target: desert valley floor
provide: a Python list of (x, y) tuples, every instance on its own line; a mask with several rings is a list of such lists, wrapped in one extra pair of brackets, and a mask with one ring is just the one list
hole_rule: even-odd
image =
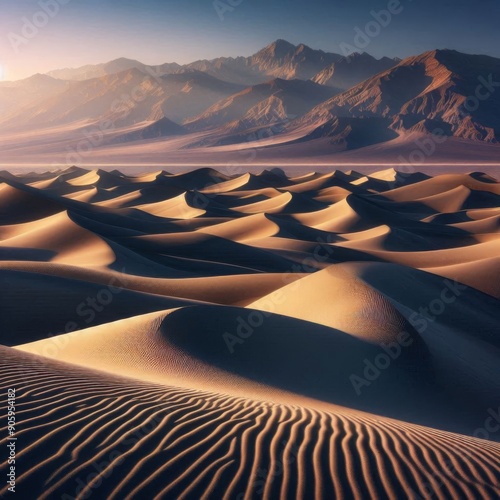
[[(343, 499), (494, 499), (500, 497), (500, 182), (486, 174), (403, 175), (390, 169), (366, 176), (353, 171), (288, 176), (280, 169), (229, 176), (207, 167), (178, 175), (160, 171), (137, 176), (73, 167), (62, 171), (16, 175), (0, 171), (0, 335), (1, 439), (7, 438), (7, 390), (16, 391), (16, 496), (21, 499)], [(8, 449), (2, 445), (0, 497), (10, 498), (4, 470)]]

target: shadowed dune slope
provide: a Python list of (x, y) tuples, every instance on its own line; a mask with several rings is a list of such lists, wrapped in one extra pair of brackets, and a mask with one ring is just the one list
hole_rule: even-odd
[(3, 390), (15, 384), (19, 417), (31, 424), (19, 430), (19, 437), (25, 445), (20, 455), (24, 469), (17, 479), (17, 492), (42, 492), (36, 496), (42, 499), (98, 494), (102, 498), (191, 498), (224, 499), (261, 497), (266, 498), (410, 498), (436, 492), (438, 498), (492, 499), (499, 495), (500, 447), (496, 444), (331, 406), (308, 407), (298, 404), (277, 404), (205, 391), (150, 384), (103, 374), (25, 354), (1, 347), (0, 378)]
[(74, 168), (40, 174), (0, 174), (0, 389), (15, 388), (18, 446), (17, 486), (20, 498), (108, 499), (346, 499), (387, 498), (492, 499), (500, 496), (500, 417), (498, 409), (500, 349), (500, 183), (479, 172), (456, 175), (406, 175), (389, 168), (369, 175), (337, 171), (289, 177), (282, 169), (229, 175), (207, 167), (176, 175), (161, 170), (138, 175)]
[[(470, 393), (457, 400), (449, 389), (449, 380), (433, 364), (440, 356), (433, 353), (409, 323), (387, 302), (386, 307), (405, 329), (394, 328), (391, 335), (386, 326), (384, 342), (374, 341), (383, 327), (372, 322), (373, 337), (367, 339), (333, 328), (280, 315), (266, 314), (250, 309), (204, 305), (183, 307), (173, 310), (131, 318), (20, 346), (19, 349), (78, 365), (147, 381), (213, 390), (239, 396), (251, 395), (273, 401), (286, 402), (304, 396), (423, 424), (432, 424), (440, 428), (468, 433), (472, 425), (488, 408)], [(485, 366), (481, 375), (485, 392), (500, 382)], [(371, 361), (377, 383), (359, 382), (366, 368), (365, 360)], [(390, 370), (377, 370), (375, 365), (382, 356)], [(358, 327), (357, 318), (349, 318)], [(409, 391), (413, 398), (406, 398)], [(457, 351), (457, 363), (461, 360)]]

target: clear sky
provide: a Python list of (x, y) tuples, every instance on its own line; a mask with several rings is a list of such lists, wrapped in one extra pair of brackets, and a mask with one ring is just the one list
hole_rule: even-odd
[[(398, 0), (215, 0), (220, 11), (224, 11), (221, 19), (212, 0), (2, 0), (0, 6), (0, 79), (16, 79), (62, 67), (74, 67), (108, 61), (120, 57), (137, 59), (148, 64), (171, 62), (186, 63), (198, 59), (222, 56), (249, 55), (276, 39), (282, 38), (294, 43), (304, 43), (314, 48), (341, 53), (341, 43), (353, 44), (356, 26), (363, 30), (372, 17), (370, 10), (380, 11)], [(376, 56), (404, 57), (435, 48), (451, 48), (470, 53), (482, 53), (500, 57), (500, 0), (400, 0), (400, 13), (393, 15), (388, 26), (381, 28), (379, 36), (370, 37), (364, 50)], [(51, 17), (43, 12), (42, 5), (51, 11)], [(36, 24), (27, 28), (26, 22)]]

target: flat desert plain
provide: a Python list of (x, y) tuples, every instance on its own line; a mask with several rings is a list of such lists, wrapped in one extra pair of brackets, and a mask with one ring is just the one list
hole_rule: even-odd
[[(73, 167), (59, 172), (14, 174), (0, 172), (0, 333), (1, 439), (16, 436), (14, 473), (4, 467), (13, 450), (2, 445), (0, 496), (9, 497), (13, 481), (17, 498), (38, 499), (354, 499), (494, 499), (500, 497), (500, 182), (484, 173), (430, 175), (417, 173), (404, 175), (391, 169), (367, 175), (338, 171), (291, 176), (278, 169), (232, 176), (207, 168), (179, 174), (157, 171), (138, 176)], [(7, 427), (7, 409), (15, 413), (15, 426)]]

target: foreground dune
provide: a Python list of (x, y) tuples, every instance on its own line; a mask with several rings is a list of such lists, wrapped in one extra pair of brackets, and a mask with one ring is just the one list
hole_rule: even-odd
[[(23, 470), (17, 480), (17, 488), (40, 492), (36, 498), (85, 498), (91, 495), (110, 499), (133, 498), (203, 498), (212, 499), (275, 498), (453, 498), (490, 499), (499, 496), (500, 445), (489, 442), (373, 416), (342, 408), (324, 405), (279, 404), (209, 392), (147, 383), (102, 374), (1, 348), (0, 373), (3, 391), (15, 384), (18, 392), (18, 417), (25, 423), (17, 435), (24, 446), (18, 456)], [(0, 493), (7, 493), (4, 485)]]
[(160, 171), (133, 177), (114, 172), (73, 168), (55, 172), (0, 176), (0, 387), (16, 389), (17, 449), (17, 491), (21, 498), (94, 498), (237, 499), (496, 498), (500, 496), (500, 418), (497, 408), (500, 391), (500, 270), (499, 259), (500, 183), (481, 173), (435, 176), (401, 174), (390, 169), (367, 176), (353, 171), (288, 176), (280, 170), (230, 175), (206, 168), (175, 175)]

